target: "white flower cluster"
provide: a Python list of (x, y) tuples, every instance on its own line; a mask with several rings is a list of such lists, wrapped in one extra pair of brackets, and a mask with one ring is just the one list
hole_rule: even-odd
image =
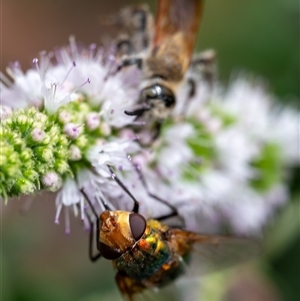
[[(200, 82), (197, 88), (198, 92), (185, 108), (184, 117), (174, 116), (174, 122), (167, 125), (160, 140), (148, 155), (148, 162), (159, 179), (168, 189), (163, 197), (176, 206), (186, 222), (187, 228), (194, 231), (215, 232), (225, 226), (240, 234), (259, 234), (262, 228), (272, 216), (277, 208), (288, 200), (288, 192), (285, 184), (288, 179), (287, 168), (299, 164), (299, 113), (295, 110), (285, 107), (280, 108), (274, 99), (268, 95), (259, 83), (240, 78), (232, 83), (227, 91), (216, 88), (213, 94), (208, 96)], [(179, 105), (184, 102), (184, 99), (178, 99)], [(181, 108), (174, 112), (183, 112)], [(157, 187), (152, 191), (158, 191)]]
[[(103, 210), (105, 201), (112, 209), (131, 210), (134, 204), (129, 196), (113, 180), (108, 166), (113, 167), (117, 176), (140, 203), (141, 211), (148, 219), (168, 214), (174, 206), (183, 219), (187, 229), (199, 232), (217, 231), (223, 226), (230, 226), (234, 232), (245, 234), (259, 233), (262, 227), (272, 215), (276, 208), (287, 200), (284, 171), (287, 167), (296, 163), (299, 158), (297, 141), (298, 133), (299, 114), (294, 109), (280, 108), (258, 83), (252, 83), (243, 78), (238, 79), (231, 84), (227, 91), (215, 86), (212, 93), (201, 81), (197, 83), (195, 95), (187, 102), (185, 86), (178, 92), (177, 103), (172, 118), (164, 123), (160, 137), (148, 147), (140, 145), (131, 126), (137, 124), (132, 116), (124, 114), (125, 110), (134, 106), (139, 94), (139, 83), (142, 79), (137, 70), (133, 68), (127, 68), (115, 74), (111, 72), (117, 65), (113, 57), (92, 45), (87, 49), (79, 47), (72, 38), (70, 45), (50, 53), (41, 52), (40, 59), (33, 60), (34, 68), (23, 73), (17, 63), (8, 69), (8, 74), (14, 79), (13, 83), (2, 73), (1, 101), (3, 113), (7, 107), (14, 110), (35, 106), (42, 109), (50, 116), (56, 114), (61, 106), (69, 103), (86, 101), (92, 106), (100, 108), (98, 112), (89, 113), (85, 124), (70, 123), (68, 112), (59, 112), (59, 119), (65, 124), (64, 133), (75, 140), (81, 133), (81, 125), (92, 131), (100, 126), (102, 132), (106, 133), (107, 139), (96, 139), (96, 143), (87, 146), (83, 155), (77, 147), (73, 145), (70, 157), (75, 161), (84, 158), (91, 165), (75, 169), (74, 175), (64, 178), (56, 199), (57, 212), (55, 220), (57, 223), (62, 207), (66, 210), (66, 231), (69, 232), (69, 209), (79, 212), (82, 219), (88, 227), (85, 211), (85, 200), (80, 190), (82, 188), (99, 211)], [(56, 174), (49, 179), (44, 179), (45, 183), (52, 182)], [(111, 134), (115, 130), (117, 134)]]
[[(79, 46), (72, 37), (69, 46), (49, 53), (41, 52), (40, 59), (33, 59), (33, 68), (24, 73), (18, 63), (11, 64), (7, 71), (13, 82), (1, 72), (1, 116), (11, 115), (11, 110), (25, 109), (33, 106), (38, 108), (50, 116), (58, 115), (59, 121), (65, 125), (63, 130), (69, 139), (76, 140), (82, 133), (84, 127), (91, 132), (98, 128), (107, 139), (100, 137), (91, 146), (88, 137), (82, 140), (80, 145), (87, 149), (83, 155), (75, 144), (70, 149), (70, 160), (79, 161), (83, 156), (89, 163), (90, 169), (84, 167), (73, 170), (73, 175), (66, 176), (61, 183), (62, 187), (58, 193), (56, 200), (57, 212), (55, 220), (57, 223), (62, 208), (65, 207), (66, 215), (66, 231), (69, 232), (68, 217), (69, 208), (73, 209), (76, 215), (79, 208), (81, 218), (86, 221), (84, 214), (84, 199), (80, 191), (82, 187), (93, 200), (97, 199), (102, 207), (100, 200), (107, 187), (117, 185), (112, 180), (107, 165), (124, 170), (133, 168), (128, 159), (128, 154), (135, 152), (138, 148), (135, 137), (123, 137), (111, 134), (113, 130), (120, 132), (124, 127), (134, 123), (134, 118), (124, 114), (124, 110), (133, 104), (137, 96), (138, 91), (136, 87), (136, 70), (128, 70), (124, 73), (112, 74), (116, 66), (115, 58), (109, 53), (103, 53), (103, 49), (99, 49), (94, 45), (86, 48)], [(59, 111), (62, 106), (69, 103), (79, 103), (87, 101), (90, 107), (100, 109), (87, 115), (85, 124), (79, 124), (71, 120), (71, 115), (67, 110)], [(44, 175), (43, 182), (46, 186), (51, 182), (51, 186), (56, 187), (59, 180), (56, 174), (51, 173), (51, 180), (48, 175)]]

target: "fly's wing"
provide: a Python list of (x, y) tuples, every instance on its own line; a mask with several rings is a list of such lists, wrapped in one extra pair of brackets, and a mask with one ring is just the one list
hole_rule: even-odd
[(190, 58), (193, 51), (196, 39), (198, 29), (203, 9), (203, 0), (160, 0), (158, 4), (157, 12), (156, 16), (155, 25), (154, 48), (159, 47), (168, 39), (173, 36), (180, 32), (183, 37), (183, 41), (186, 47), (184, 55)]
[[(183, 258), (183, 267), (185, 268), (183, 276), (191, 276), (196, 277), (237, 264), (250, 259), (259, 254), (260, 248), (259, 243), (253, 240), (232, 237), (203, 235), (177, 229), (170, 229), (165, 233), (175, 255)], [(151, 283), (141, 282), (131, 278), (125, 274), (118, 272), (116, 277), (116, 281), (124, 299), (128, 301), (152, 301), (175, 300), (180, 293), (176, 293), (176, 288), (174, 282), (167, 286), (156, 290), (152, 288)]]
[(261, 251), (261, 247), (258, 241), (245, 238), (232, 237), (208, 235), (200, 235), (195, 233), (180, 231), (180, 237), (176, 238), (188, 241), (190, 245), (190, 250), (189, 255), (185, 261), (187, 269), (186, 272), (188, 276), (200, 276), (208, 273), (226, 268), (246, 261), (258, 256)]

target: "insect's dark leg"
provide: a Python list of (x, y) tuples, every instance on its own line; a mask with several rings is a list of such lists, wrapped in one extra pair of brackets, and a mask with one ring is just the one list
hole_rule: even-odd
[(132, 42), (128, 39), (130, 38), (126, 39), (122, 38), (124, 39), (119, 40), (116, 46), (117, 48), (117, 53), (120, 55), (128, 55), (132, 53), (133, 53), (133, 47)]
[(189, 78), (187, 81), (189, 86), (189, 90), (188, 97), (191, 98), (195, 96), (196, 92), (196, 83), (194, 79), (193, 78)]
[(154, 127), (154, 133), (152, 137), (152, 141), (155, 141), (160, 135), (162, 126), (162, 122), (155, 122)]
[(101, 252), (100, 254), (99, 250), (97, 254), (94, 254), (93, 249), (94, 249), (93, 242), (94, 241), (96, 242), (97, 249), (98, 249), (99, 235), (98, 223), (97, 222), (96, 231), (96, 240), (94, 240), (94, 223), (92, 221), (91, 223), (90, 217), (88, 217), (90, 224), (91, 230), (90, 228), (89, 241), (89, 257), (92, 262), (94, 262), (101, 258)]
[(133, 65), (138, 65), (136, 66), (140, 69), (142, 68), (142, 64), (143, 60), (140, 58), (127, 58), (129, 59), (124, 59), (119, 65), (115, 71), (111, 72), (109, 72), (105, 78), (106, 81), (111, 75), (115, 75), (117, 73), (122, 69), (125, 67)]
[(139, 165), (135, 164), (134, 165), (136, 170), (138, 174), (142, 184), (144, 187), (147, 193), (150, 197), (155, 199), (160, 202), (164, 204), (171, 209), (171, 212), (168, 214), (160, 216), (154, 219), (161, 221), (175, 216), (179, 216), (178, 212), (176, 207), (172, 206), (170, 203), (154, 194), (150, 192), (148, 187), (144, 176)]
[[(101, 253), (99, 252), (96, 254), (93, 253), (93, 248), (94, 234), (95, 222), (93, 222), (91, 218), (87, 213), (86, 215), (90, 224), (89, 244), (89, 257), (92, 262), (94, 262), (98, 260), (101, 256)], [(99, 250), (98, 244), (99, 240), (99, 218), (94, 207), (86, 194), (83, 189), (81, 189), (81, 193), (83, 194), (91, 209), (94, 216), (95, 216), (96, 220), (96, 236), (95, 241), (97, 248), (98, 252)]]
[(212, 90), (216, 77), (217, 73), (216, 62), (216, 55), (215, 51), (211, 50), (208, 50), (201, 53), (196, 57), (192, 60), (190, 66), (194, 69), (198, 69), (198, 70), (206, 83), (208, 83), (209, 86)]
[(134, 206), (132, 210), (134, 213), (138, 213), (139, 211), (139, 203), (131, 193), (128, 189), (120, 180), (115, 174), (112, 169), (108, 164), (107, 166), (108, 168), (111, 173), (112, 179), (114, 179), (118, 184), (130, 197), (133, 201), (134, 202)]
[(150, 110), (150, 108), (144, 107), (146, 108), (141, 108), (133, 111), (129, 111), (125, 110), (124, 112), (126, 115), (133, 116), (139, 116), (143, 115), (144, 112)]
[(140, 69), (142, 68), (142, 64), (143, 60), (140, 58), (126, 58), (128, 59), (124, 59), (118, 67), (116, 71), (116, 73), (120, 71), (123, 68), (128, 66), (135, 65)]
[(187, 79), (187, 83), (189, 87), (189, 92), (188, 90), (187, 96), (184, 101), (184, 105), (182, 106), (181, 113), (184, 116), (186, 112), (187, 108), (192, 100), (196, 93), (196, 82), (194, 78), (190, 77), (188, 78)]

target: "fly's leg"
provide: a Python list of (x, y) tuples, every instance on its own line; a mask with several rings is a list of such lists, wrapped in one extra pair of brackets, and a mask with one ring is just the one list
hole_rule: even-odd
[(195, 79), (192, 78), (188, 78), (187, 82), (189, 86), (189, 90), (188, 97), (190, 99), (195, 96), (196, 92), (196, 83)]
[(127, 55), (128, 55), (134, 52), (132, 43), (129, 38), (130, 37), (123, 37), (121, 38), (120, 38), (116, 45), (118, 56)]
[(129, 190), (121, 181), (115, 174), (112, 169), (108, 164), (107, 166), (111, 174), (112, 179), (114, 179), (117, 183), (129, 197), (133, 200), (134, 204), (132, 211), (132, 212), (137, 213), (139, 212), (139, 203), (136, 199), (131, 193)]
[(140, 70), (142, 67), (143, 60), (140, 58), (127, 58), (123, 60), (122, 60), (121, 64), (118, 67), (116, 71), (116, 73), (118, 72), (125, 67), (131, 66), (134, 65), (136, 65)]
[(144, 113), (145, 112), (150, 110), (150, 108), (146, 107), (142, 107), (144, 108), (140, 108), (133, 111), (129, 111), (125, 110), (124, 113), (127, 115), (132, 116), (136, 116), (138, 117), (143, 115)]
[(191, 69), (190, 75), (187, 76), (187, 82), (189, 90), (185, 103), (182, 107), (182, 114), (184, 115), (186, 109), (190, 103), (191, 99), (195, 96), (197, 91), (197, 87), (196, 83), (198, 82), (197, 78), (198, 78), (200, 73), (200, 77), (202, 80), (202, 82), (206, 83), (209, 89), (209, 98), (213, 90), (217, 75), (216, 60), (216, 54), (214, 50), (208, 50), (201, 53), (193, 58), (190, 64), (190, 71)]
[[(98, 260), (101, 256), (101, 254), (99, 250), (99, 218), (93, 205), (89, 199), (87, 195), (84, 190), (85, 189), (81, 189), (81, 192), (85, 198), (91, 209), (92, 213), (97, 221), (95, 222), (94, 223), (88, 213), (86, 215), (90, 224), (89, 243), (89, 257), (92, 262), (94, 262)], [(95, 242), (98, 252), (97, 254), (94, 254), (93, 250), (94, 248), (93, 243), (94, 245), (93, 241), (96, 241)], [(95, 240), (94, 239), (94, 228), (96, 228), (96, 235)]]
[(180, 217), (178, 213), (178, 211), (176, 207), (175, 207), (165, 200), (156, 195), (149, 191), (149, 189), (144, 176), (139, 165), (138, 164), (134, 164), (135, 169), (138, 174), (142, 184), (146, 191), (149, 197), (150, 197), (162, 203), (171, 209), (171, 212), (168, 214), (160, 216), (156, 218), (155, 219), (159, 221), (163, 220), (176, 216)]
[[(178, 213), (177, 208), (171, 205), (170, 203), (163, 199), (150, 192), (147, 185), (144, 177), (138, 165), (134, 165), (135, 168), (146, 191), (149, 196), (164, 204), (171, 209), (171, 212), (168, 214), (160, 216), (156, 218), (155, 219), (159, 221), (167, 219), (172, 217), (177, 216), (180, 218), (180, 215)], [(127, 194), (128, 194), (133, 201), (134, 202), (134, 206), (132, 210), (135, 213), (139, 213), (139, 203), (129, 190), (115, 174), (112, 169), (108, 164), (107, 166), (108, 168), (111, 173), (111, 176), (125, 192)]]
[(152, 136), (152, 142), (154, 142), (160, 135), (161, 134), (162, 122), (156, 121), (154, 124), (153, 128), (153, 132), (154, 132)]
[(189, 66), (193, 69), (198, 70), (198, 71), (205, 82), (209, 85), (210, 89), (212, 89), (215, 81), (217, 72), (216, 63), (216, 54), (214, 50), (207, 50), (194, 57), (191, 62)]
[(143, 62), (142, 58), (136, 58), (132, 57), (134, 58), (127, 58), (121, 61), (121, 62), (118, 66), (116, 70), (112, 72), (109, 72), (106, 76), (104, 80), (107, 80), (110, 76), (114, 75), (124, 68), (130, 66), (135, 65), (140, 69), (142, 68), (142, 64)]

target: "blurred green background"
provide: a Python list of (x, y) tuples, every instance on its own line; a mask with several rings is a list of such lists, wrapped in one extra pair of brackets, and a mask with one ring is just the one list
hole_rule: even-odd
[[(19, 215), (19, 210), (25, 203), (24, 199), (11, 200), (6, 207), (1, 202), (1, 258), (0, 262), (1, 274), (0, 301), (28, 301), (45, 300), (66, 301), (121, 300), (115, 287), (112, 268), (106, 260), (92, 264), (88, 259), (87, 252), (88, 236), (83, 230), (79, 220), (72, 219), (72, 233), (68, 236), (64, 235), (63, 215), (59, 226), (53, 224), (55, 208), (53, 195), (38, 195), (26, 216)], [(263, 79), (268, 85), (269, 91), (282, 101), (296, 104), (300, 97), (299, 82), (299, 0), (253, 0), (249, 1), (233, 0), (207, 0), (203, 22), (199, 35), (197, 47), (200, 51), (211, 47), (217, 50), (221, 82), (227, 83), (236, 73), (246, 71)], [(1, 71), (11, 61), (19, 60), (24, 70), (29, 67), (32, 60), (41, 50), (50, 50), (55, 46), (67, 44), (69, 35), (74, 34), (77, 40), (86, 43), (100, 43), (102, 38), (109, 33), (101, 23), (102, 17), (112, 13), (133, 1), (67, 0), (1, 0)], [(300, 300), (300, 252), (299, 169), (295, 168), (295, 176), (291, 184), (292, 198), (288, 205), (278, 212), (277, 217), (266, 230), (265, 241), (267, 242), (266, 253), (254, 267), (255, 272), (247, 275), (252, 279), (261, 277), (266, 296), (263, 300)], [(219, 282), (215, 281), (213, 285), (207, 280), (207, 291), (216, 292), (225, 282), (221, 275)], [(246, 301), (247, 295), (245, 290), (244, 298), (235, 297), (227, 300)], [(207, 300), (217, 300), (213, 293), (207, 293)], [(150, 4), (155, 8), (155, 0)]]

